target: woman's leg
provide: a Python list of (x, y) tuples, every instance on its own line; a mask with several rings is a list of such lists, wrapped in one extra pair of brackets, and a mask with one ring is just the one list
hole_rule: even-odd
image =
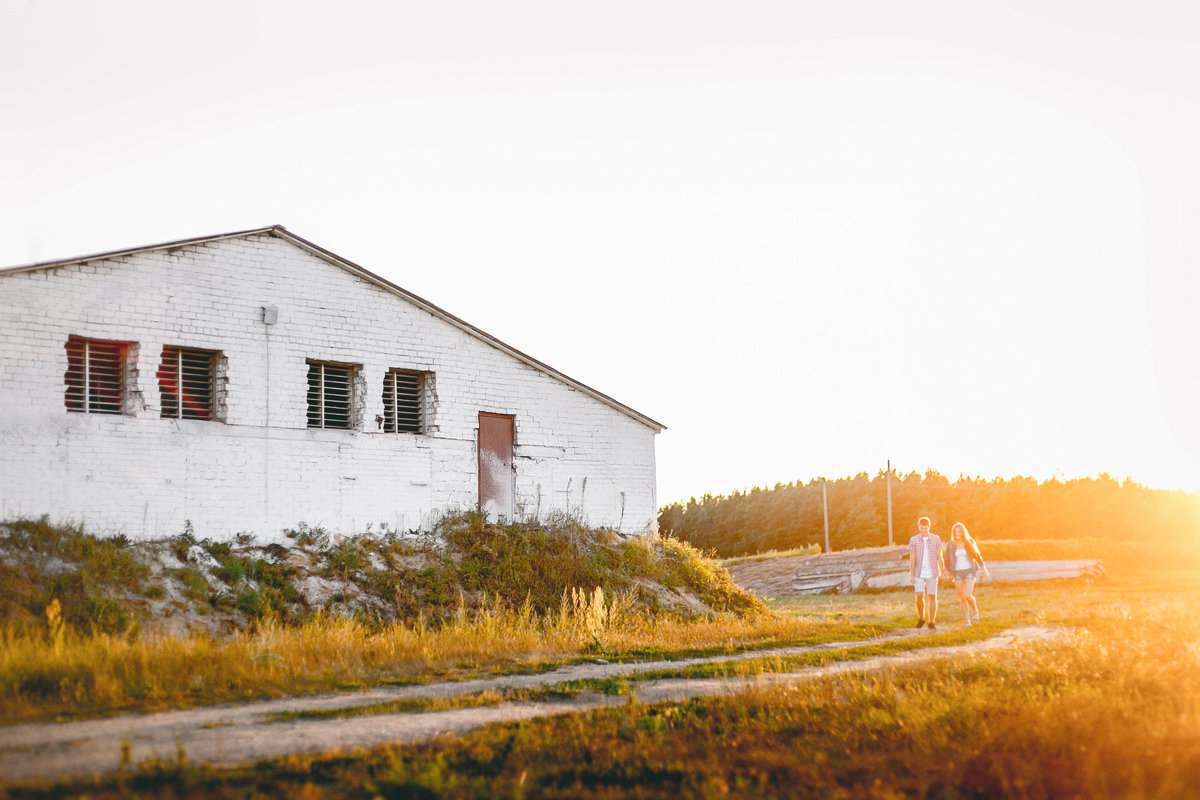
[(965, 597), (964, 610), (968, 614), (970, 618), (977, 618), (979, 614), (977, 602), (973, 594), (973, 589), (975, 582), (974, 576), (969, 576), (963, 581), (964, 589), (963, 593)]
[(955, 584), (959, 600), (964, 616), (965, 623), (969, 624), (971, 620), (971, 610), (968, 604), (966, 593), (964, 590), (965, 586), (965, 580), (955, 578)]

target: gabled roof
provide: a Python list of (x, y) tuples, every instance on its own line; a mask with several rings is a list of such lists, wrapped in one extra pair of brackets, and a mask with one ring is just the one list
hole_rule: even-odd
[(564, 374), (516, 349), (435, 305), (362, 267), (327, 250), (289, 231), (280, 224), (267, 227), (143, 246), (73, 258), (0, 269), (0, 276), (54, 268), (152, 251), (207, 244), (223, 240), (267, 234), (288, 242), (389, 292), (531, 367), (604, 404), (657, 431), (665, 430), (665, 426), (608, 396)]

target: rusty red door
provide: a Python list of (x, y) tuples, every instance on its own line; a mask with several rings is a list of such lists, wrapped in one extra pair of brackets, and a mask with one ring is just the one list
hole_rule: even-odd
[(479, 510), (495, 521), (512, 519), (514, 504), (514, 481), (513, 466), (514, 444), (514, 416), (479, 411), (478, 454)]

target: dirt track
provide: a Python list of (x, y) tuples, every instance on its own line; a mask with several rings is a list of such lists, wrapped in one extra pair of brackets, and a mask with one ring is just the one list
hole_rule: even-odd
[[(135, 765), (149, 759), (175, 760), (182, 751), (190, 762), (227, 766), (295, 753), (311, 753), (422, 741), (463, 732), (492, 723), (585, 711), (627, 702), (626, 697), (585, 693), (563, 701), (505, 703), (497, 706), (418, 713), (407, 712), (317, 720), (271, 721), (270, 716), (281, 712), (373, 705), (393, 700), (461, 696), (489, 689), (540, 688), (583, 678), (609, 678), (708, 663), (839, 650), (922, 636), (927, 633), (907, 628), (870, 640), (758, 651), (729, 656), (621, 664), (592, 663), (575, 665), (544, 673), (405, 687), (386, 687), (348, 694), (313, 696), (64, 723), (34, 723), (0, 727), (0, 784), (14, 784), (40, 778), (85, 777), (116, 773), (121, 767), (123, 745), (128, 744), (128, 762)], [(1015, 627), (986, 640), (959, 646), (927, 647), (899, 654), (742, 678), (674, 679), (633, 683), (634, 695), (642, 702), (681, 701), (695, 696), (727, 694), (753, 686), (804, 680), (842, 672), (872, 671), (944, 657), (973, 654), (1058, 637), (1060, 630), (1035, 626)]]

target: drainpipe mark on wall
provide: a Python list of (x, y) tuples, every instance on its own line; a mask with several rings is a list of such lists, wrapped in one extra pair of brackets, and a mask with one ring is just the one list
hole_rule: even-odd
[(271, 360), (270, 356), (271, 348), (270, 328), (277, 320), (277, 312), (273, 306), (263, 306), (262, 311), (264, 325), (265, 347), (265, 392), (266, 396), (264, 428), (263, 467), (263, 515), (262, 522), (264, 535), (271, 535), (270, 524), (270, 474), (271, 454), (270, 450), (271, 430), (271, 409), (272, 405), (271, 384)]

